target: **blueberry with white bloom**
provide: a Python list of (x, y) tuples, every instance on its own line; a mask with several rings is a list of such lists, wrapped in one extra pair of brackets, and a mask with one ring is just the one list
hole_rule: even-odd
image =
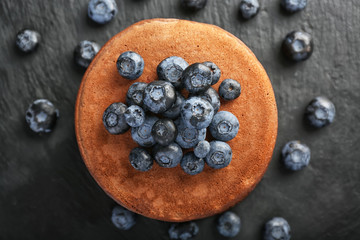
[(116, 103), (114, 103), (109, 106), (105, 111), (103, 115), (103, 123), (107, 131), (112, 134), (120, 134), (124, 133), (130, 128), (128, 124), (126, 122), (124, 114), (127, 108), (128, 107), (124, 104), (120, 102)]
[(93, 59), (94, 59), (95, 55), (99, 52), (100, 48), (100, 45), (97, 43), (92, 41), (84, 40), (85, 41), (81, 41), (76, 47), (74, 51), (74, 59), (76, 63), (77, 64), (82, 67), (85, 68), (87, 68), (90, 64)]
[(99, 24), (104, 24), (110, 22), (118, 12), (118, 8), (116, 3), (115, 0), (90, 0), (89, 4), (88, 5), (88, 15), (90, 19)]
[(121, 230), (128, 230), (134, 226), (136, 222), (135, 221), (135, 214), (132, 212), (120, 206), (113, 207), (111, 219), (112, 222), (115, 226), (116, 227)]
[(236, 213), (229, 211), (228, 211), (224, 213), (219, 217), (218, 222), (217, 228), (219, 233), (223, 236), (226, 237), (234, 237), (240, 232), (241, 226), (241, 222), (240, 218)]
[(59, 115), (59, 110), (55, 108), (55, 106), (49, 100), (45, 99), (38, 99), (33, 102), (29, 107), (26, 112), (26, 116), (25, 117), (28, 124), (31, 130), (37, 133), (48, 133), (52, 131), (56, 123), (57, 119)]
[(207, 101), (199, 97), (191, 97), (186, 100), (185, 101), (181, 108), (181, 117), (184, 122), (188, 127), (192, 127), (197, 129), (199, 130), (200, 129), (207, 128), (210, 124), (213, 118), (214, 112), (214, 110), (211, 104)]
[(300, 170), (308, 165), (310, 161), (310, 150), (308, 146), (304, 144), (299, 141), (290, 141), (283, 147), (282, 152), (282, 159), (284, 163), (286, 168), (292, 170), (292, 171), (296, 171)]
[(41, 39), (40, 34), (36, 31), (28, 29), (24, 29), (17, 34), (16, 39), (16, 45), (21, 52), (28, 53), (34, 51), (37, 47), (38, 46)]
[(326, 126), (330, 124), (334, 121), (336, 111), (334, 105), (328, 98), (321, 96), (317, 97), (310, 102), (307, 107), (305, 113), (305, 117), (308, 123), (312, 126), (316, 128), (321, 128)]
[(165, 59), (158, 65), (157, 70), (158, 78), (161, 80), (167, 81), (173, 84), (174, 87), (178, 89), (182, 88), (183, 84), (182, 85), (181, 77), (183, 72), (189, 65), (183, 58), (176, 56), (172, 56), (170, 57)]
[(229, 165), (232, 159), (232, 150), (230, 146), (226, 143), (221, 141), (211, 141), (210, 144), (210, 151), (205, 158), (207, 165), (215, 169), (220, 169), (225, 167)]
[(154, 146), (156, 142), (151, 133), (152, 128), (155, 123), (159, 119), (155, 116), (153, 116), (147, 115), (144, 122), (141, 126), (137, 127), (133, 127), (131, 130), (131, 133), (133, 140), (141, 146), (145, 147), (149, 147)]
[(290, 226), (286, 220), (284, 218), (280, 217), (274, 217), (265, 224), (264, 240), (290, 240), (291, 237), (290, 232)]
[(239, 8), (240, 13), (243, 18), (248, 20), (248, 19), (252, 18), (256, 15), (258, 14), (260, 8), (260, 4), (259, 4), (258, 0), (241, 0)]
[(144, 110), (140, 107), (136, 105), (131, 105), (133, 106), (128, 107), (125, 112), (124, 114), (126, 123), (130, 126), (133, 127), (138, 127), (142, 125), (145, 121), (145, 117), (146, 118)]
[(133, 80), (137, 79), (142, 75), (144, 68), (144, 61), (142, 57), (137, 53), (132, 51), (127, 51), (123, 53), (122, 53), (117, 60), (116, 64), (117, 68), (118, 71), (121, 76), (129, 80)]

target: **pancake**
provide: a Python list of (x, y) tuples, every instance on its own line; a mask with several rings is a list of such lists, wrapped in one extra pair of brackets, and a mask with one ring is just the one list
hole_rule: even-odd
[[(80, 87), (76, 104), (75, 117), (76, 136), (82, 157), (90, 173), (105, 192), (119, 204), (132, 211), (150, 218), (166, 221), (179, 222), (208, 217), (226, 210), (245, 198), (262, 178), (271, 159), (277, 135), (277, 111), (275, 98), (271, 83), (264, 69), (250, 49), (236, 37), (217, 26), (184, 20), (170, 19), (151, 19), (136, 23), (116, 35), (105, 44), (87, 69)], [(102, 122), (103, 111), (113, 102), (125, 102), (127, 91), (130, 85), (137, 81), (148, 83), (157, 79), (156, 67), (164, 59), (171, 56), (178, 56), (183, 58), (190, 64), (197, 62), (212, 61), (222, 70), (221, 80), (213, 86), (217, 91), (220, 83), (227, 78), (231, 78), (241, 82), (242, 92), (240, 97), (232, 101), (222, 101), (220, 111), (230, 111), (238, 118), (240, 125), (238, 135), (228, 143), (233, 151), (233, 159), (228, 167), (218, 170), (205, 166), (204, 171), (198, 175), (190, 176), (183, 172), (180, 166), (170, 169), (162, 168), (155, 163), (149, 172), (141, 172), (134, 169), (128, 159), (129, 152), (138, 145), (131, 138), (130, 131), (120, 135), (112, 135), (107, 132)], [(132, 81), (122, 78), (117, 71), (116, 62), (120, 54), (130, 50), (139, 53), (145, 61), (144, 72), (139, 79)]]

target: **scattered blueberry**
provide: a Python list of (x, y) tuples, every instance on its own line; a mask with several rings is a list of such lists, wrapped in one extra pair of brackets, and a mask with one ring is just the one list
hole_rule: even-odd
[(222, 141), (229, 141), (234, 138), (237, 134), (239, 129), (239, 122), (235, 115), (234, 116), (231, 112), (225, 111), (221, 111), (214, 115), (214, 116), (209, 128), (211, 135), (216, 139)]
[(215, 113), (219, 110), (220, 106), (220, 99), (219, 95), (217, 91), (211, 87), (206, 90), (206, 91), (199, 94), (198, 93), (198, 97), (202, 97), (201, 98), (206, 100), (210, 102), (213, 107)]
[(290, 59), (296, 62), (303, 61), (307, 59), (312, 55), (313, 49), (313, 43), (311, 35), (305, 32), (299, 31), (294, 31), (290, 33), (285, 37), (285, 38), (282, 45), (282, 49), (285, 55)]
[(17, 34), (16, 39), (16, 45), (20, 51), (27, 53), (34, 51), (38, 45), (41, 39), (40, 35), (37, 31), (26, 29), (24, 29)]
[(129, 160), (131, 164), (136, 170), (143, 171), (147, 171), (151, 169), (153, 164), (153, 160), (151, 157), (151, 156), (145, 149), (137, 147), (137, 148), (132, 149), (132, 150), (129, 155)]
[[(144, 90), (148, 84), (143, 82), (134, 82), (129, 88), (127, 92), (126, 98), (126, 102), (129, 106), (133, 105), (137, 105), (141, 107), (143, 107), (143, 96)], [(144, 108), (143, 110), (145, 110)]]
[(153, 116), (146, 116), (145, 121), (140, 127), (135, 127), (131, 129), (131, 133), (133, 140), (141, 146), (146, 147), (150, 147), (154, 145), (156, 143), (153, 137), (152, 136), (151, 131), (153, 126), (158, 119), (157, 117)]
[(164, 146), (156, 145), (156, 146), (153, 150), (153, 155), (155, 160), (161, 167), (170, 168), (176, 167), (180, 162), (183, 156), (183, 153), (181, 147), (176, 143), (171, 143), (170, 145)]
[(128, 230), (134, 226), (135, 224), (135, 214), (132, 212), (120, 206), (113, 207), (111, 220), (115, 227), (116, 227), (121, 230)]
[(145, 119), (145, 113), (143, 109), (137, 105), (133, 105), (129, 107), (128, 107), (125, 112), (124, 114), (125, 120), (128, 125), (132, 127), (138, 127), (142, 125), (144, 123)]
[(285, 165), (285, 167), (291, 170), (296, 171), (300, 170), (308, 165), (310, 161), (310, 151), (309, 147), (299, 141), (290, 141), (283, 147), (282, 152), (282, 159)]
[(210, 124), (212, 120), (214, 114), (214, 110), (211, 104), (207, 101), (199, 97), (191, 97), (186, 100), (182, 106), (181, 111), (181, 117), (184, 122), (187, 126), (199, 129), (207, 128)]
[(297, 12), (302, 10), (306, 7), (307, 3), (307, 0), (281, 0), (281, 5), (287, 12), (292, 13)]
[(203, 9), (207, 3), (207, 0), (181, 0), (181, 2), (182, 6), (188, 9), (193, 11), (197, 11)]
[(229, 165), (231, 161), (232, 157), (232, 150), (230, 146), (226, 143), (221, 141), (211, 141), (210, 144), (210, 151), (206, 157), (205, 159), (207, 164), (211, 167), (215, 169), (218, 169), (223, 168)]
[(129, 125), (126, 122), (124, 114), (127, 108), (128, 107), (124, 104), (120, 102), (116, 103), (114, 103), (109, 106), (105, 111), (103, 115), (103, 123), (108, 132), (112, 134), (120, 134), (124, 133), (129, 129)]
[(239, 97), (241, 93), (241, 87), (240, 83), (235, 80), (231, 79), (226, 79), (220, 84), (219, 89), (219, 94), (223, 99), (228, 100), (233, 100)]
[(173, 85), (171, 83), (164, 81), (152, 81), (144, 90), (144, 98), (143, 102), (147, 109), (154, 113), (162, 113), (170, 109), (174, 103), (176, 99), (175, 89)]
[(206, 135), (206, 128), (205, 128), (198, 130), (192, 127), (188, 127), (179, 117), (179, 119), (175, 121), (178, 130), (178, 134), (176, 138), (176, 141), (182, 148), (186, 149), (195, 147), (197, 143), (205, 139)]
[(198, 143), (194, 149), (194, 153), (196, 157), (201, 158), (205, 158), (206, 156), (210, 151), (210, 143), (208, 141), (204, 140)]
[(122, 53), (117, 60), (116, 64), (119, 74), (123, 77), (130, 80), (134, 80), (139, 78), (142, 74), (144, 69), (144, 61), (142, 57), (139, 54), (132, 51), (128, 51), (123, 53)]
[(171, 224), (171, 225), (168, 231), (170, 239), (179, 240), (190, 240), (198, 234), (199, 230), (199, 229), (198, 225), (194, 222), (185, 222), (183, 223), (177, 223)]
[(198, 93), (207, 90), (210, 86), (212, 82), (212, 73), (211, 69), (203, 64), (199, 63), (195, 63), (187, 67), (183, 72), (182, 77), (182, 81), (183, 83), (185, 88), (191, 93)]
[(158, 66), (157, 69), (158, 78), (161, 80), (167, 81), (173, 84), (174, 87), (178, 89), (182, 88), (182, 86), (181, 77), (183, 72), (189, 65), (183, 58), (175, 56), (173, 56), (163, 60)]
[(84, 40), (85, 41), (81, 41), (76, 47), (74, 51), (74, 59), (77, 64), (82, 67), (87, 68), (90, 64), (93, 59), (100, 49), (100, 45), (95, 42)]
[(118, 8), (116, 4), (115, 0), (90, 0), (89, 4), (88, 5), (88, 15), (90, 19), (99, 24), (104, 24), (110, 22), (118, 12)]
[(37, 133), (47, 133), (51, 132), (55, 125), (58, 117), (59, 116), (59, 112), (55, 107), (49, 100), (43, 99), (38, 99), (33, 102), (29, 107), (26, 112), (26, 114), (25, 118), (31, 130)]
[(258, 14), (260, 7), (258, 0), (241, 0), (239, 8), (241, 14), (243, 18), (247, 20), (254, 17), (254, 16)]
[(240, 218), (236, 213), (229, 211), (228, 211), (224, 213), (219, 217), (218, 222), (217, 228), (219, 233), (223, 236), (226, 237), (234, 237), (240, 232), (241, 226), (241, 222)]
[(264, 240), (290, 240), (291, 236), (290, 235), (290, 226), (286, 220), (284, 218), (280, 217), (274, 217), (274, 218), (268, 221), (265, 225)]
[(328, 98), (320, 96), (321, 97), (317, 97), (310, 102), (306, 109), (305, 113), (305, 117), (308, 123), (312, 126), (316, 128), (321, 128), (326, 126), (330, 124), (334, 121), (336, 110), (335, 112), (335, 107), (334, 105)]
[(195, 156), (194, 152), (187, 152), (183, 157), (180, 163), (181, 167), (185, 173), (189, 174), (190, 175), (195, 175), (203, 171), (203, 170), (205, 163), (203, 158), (199, 158)]
[(185, 100), (181, 93), (180, 92), (176, 92), (176, 100), (170, 109), (169, 109), (163, 113), (162, 114), (163, 116), (171, 119), (175, 119), (179, 117), (180, 116), (181, 108), (182, 105)]
[(212, 72), (211, 77), (212, 80), (211, 85), (212, 85), (216, 84), (219, 80), (221, 76), (221, 71), (219, 67), (214, 63), (209, 61), (205, 62), (202, 63), (202, 64), (210, 68), (211, 72)]
[(177, 129), (173, 121), (169, 119), (160, 119), (153, 125), (152, 130), (152, 135), (156, 143), (160, 144), (160, 145), (164, 146), (168, 145), (174, 141), (177, 135)]

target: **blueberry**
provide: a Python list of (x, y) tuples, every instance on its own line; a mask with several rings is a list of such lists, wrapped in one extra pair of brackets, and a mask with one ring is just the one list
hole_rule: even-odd
[(85, 41), (81, 41), (76, 47), (74, 51), (74, 59), (76, 63), (77, 64), (82, 67), (87, 68), (90, 64), (93, 59), (100, 49), (100, 45), (95, 42), (84, 40)]
[(181, 147), (186, 149), (195, 147), (197, 143), (205, 139), (206, 135), (206, 128), (205, 128), (198, 130), (192, 127), (187, 127), (180, 117), (179, 119), (175, 121), (176, 127), (177, 125), (178, 133), (176, 139), (176, 141)]
[[(144, 90), (148, 84), (147, 83), (139, 82), (134, 82), (129, 88), (126, 95), (126, 102), (129, 106), (132, 105), (137, 105), (141, 107), (143, 107), (143, 96)], [(144, 108), (143, 110), (145, 110)]]
[(190, 175), (195, 175), (203, 171), (203, 170), (205, 163), (203, 158), (199, 158), (195, 156), (194, 152), (187, 152), (183, 157), (180, 163), (181, 167), (185, 173), (189, 174)]
[(311, 35), (305, 32), (299, 31), (293, 31), (286, 36), (282, 44), (282, 49), (284, 53), (289, 59), (294, 61), (296, 62), (303, 61), (307, 59), (312, 55), (313, 49), (314, 48), (312, 39)]
[(153, 164), (153, 160), (151, 157), (151, 156), (145, 149), (137, 147), (137, 148), (132, 149), (132, 150), (129, 155), (129, 160), (131, 164), (136, 170), (143, 171), (147, 171), (151, 169)]
[(291, 236), (290, 235), (290, 226), (286, 220), (284, 218), (280, 217), (274, 217), (265, 224), (264, 240), (290, 240)]
[(180, 162), (183, 156), (183, 153), (181, 148), (178, 144), (174, 143), (172, 143), (166, 146), (156, 145), (156, 146), (153, 150), (153, 155), (155, 160), (161, 167), (170, 168), (176, 167)]
[(241, 93), (241, 87), (240, 83), (235, 80), (231, 79), (226, 79), (220, 84), (219, 89), (219, 94), (223, 99), (228, 100), (233, 100), (239, 97)]
[(132, 51), (128, 51), (123, 53), (122, 53), (117, 60), (116, 64), (119, 74), (123, 77), (130, 80), (134, 80), (139, 78), (142, 74), (144, 69), (144, 61), (142, 57), (139, 54)]
[(143, 102), (147, 109), (154, 113), (162, 113), (170, 109), (176, 100), (176, 98), (175, 89), (171, 83), (164, 81), (152, 81), (144, 90), (144, 98)]
[(198, 234), (199, 230), (199, 229), (198, 225), (194, 222), (184, 222), (182, 223), (177, 223), (171, 224), (171, 225), (168, 231), (170, 239), (179, 240), (190, 240)]
[(153, 125), (152, 130), (152, 135), (156, 143), (160, 144), (160, 145), (164, 146), (168, 145), (174, 141), (177, 135), (177, 129), (173, 121), (169, 119), (160, 119)]
[(162, 114), (163, 116), (171, 119), (175, 119), (179, 117), (180, 115), (182, 105), (185, 100), (181, 93), (180, 92), (176, 92), (176, 100), (170, 109), (169, 109), (163, 113)]
[(308, 165), (310, 161), (310, 151), (309, 147), (299, 141), (290, 141), (283, 147), (282, 152), (282, 159), (285, 165), (285, 167), (291, 170), (296, 171), (300, 170)]
[(229, 211), (228, 211), (224, 213), (219, 217), (217, 227), (218, 231), (222, 236), (229, 237), (234, 237), (240, 232), (241, 226), (241, 222), (240, 218), (236, 213)]
[(194, 149), (194, 153), (196, 157), (201, 158), (205, 158), (206, 156), (210, 151), (210, 143), (208, 141), (204, 140), (198, 143)]
[(128, 230), (134, 226), (135, 224), (135, 214), (132, 212), (120, 206), (113, 207), (111, 220), (115, 227), (116, 227), (121, 230)]
[(218, 169), (223, 168), (229, 165), (231, 161), (232, 157), (232, 150), (230, 146), (226, 143), (221, 141), (211, 141), (210, 144), (210, 151), (206, 157), (205, 159), (207, 164), (211, 167), (215, 169)]
[(157, 117), (153, 116), (146, 116), (145, 121), (141, 126), (132, 128), (131, 131), (131, 133), (133, 140), (141, 146), (146, 147), (150, 147), (154, 145), (155, 145), (156, 142), (152, 136), (151, 131), (153, 126), (158, 119)]
[(133, 106), (128, 107), (125, 112), (124, 114), (125, 120), (128, 125), (132, 127), (138, 127), (142, 125), (144, 123), (145, 119), (145, 114), (144, 110), (140, 107), (136, 105), (131, 105)]
[(281, 5), (287, 12), (292, 13), (297, 12), (302, 10), (306, 7), (307, 3), (307, 0), (281, 0)]
[(235, 115), (234, 116), (231, 112), (225, 111), (221, 111), (214, 115), (214, 116), (209, 128), (211, 135), (216, 139), (222, 141), (229, 141), (234, 138), (237, 134), (239, 129), (239, 122)]
[(158, 78), (161, 80), (167, 81), (173, 84), (174, 87), (178, 89), (182, 88), (182, 86), (181, 77), (183, 72), (189, 65), (183, 58), (175, 56), (173, 56), (163, 60), (158, 66), (157, 69)]
[(188, 127), (192, 127), (198, 129), (200, 129), (207, 128), (210, 124), (212, 120), (214, 114), (214, 110), (211, 104), (207, 101), (199, 97), (190, 97), (189, 99), (185, 100), (184, 104), (182, 105), (181, 112), (181, 117), (184, 122)]
[(118, 12), (118, 8), (116, 4), (115, 0), (90, 0), (89, 4), (88, 5), (88, 15), (90, 19), (99, 24), (104, 24), (110, 22)]
[(37, 133), (47, 133), (51, 132), (55, 125), (58, 117), (59, 116), (59, 112), (55, 107), (49, 100), (43, 99), (38, 99), (33, 102), (29, 107), (26, 112), (26, 114), (25, 118), (31, 130)]
[(326, 126), (330, 124), (334, 121), (336, 110), (335, 112), (335, 107), (334, 105), (328, 98), (320, 96), (321, 97), (317, 97), (310, 102), (306, 109), (305, 114), (305, 118), (310, 125), (316, 128), (321, 128)]
[(248, 20), (248, 19), (252, 18), (256, 15), (258, 14), (260, 7), (258, 0), (241, 0), (239, 7), (239, 9), (240, 13), (243, 18)]
[(212, 85), (216, 84), (219, 80), (221, 76), (221, 71), (219, 67), (214, 63), (209, 61), (205, 62), (202, 63), (202, 64), (210, 68), (211, 72), (212, 72), (211, 77), (212, 80), (211, 85)]
[(212, 104), (214, 110), (214, 114), (219, 110), (220, 106), (220, 99), (219, 95), (217, 91), (211, 87), (206, 90), (206, 91), (199, 94), (198, 93), (198, 97), (202, 97), (201, 98), (206, 100)]
[(183, 83), (185, 88), (191, 93), (198, 93), (207, 90), (210, 86), (212, 82), (212, 73), (211, 69), (203, 64), (199, 63), (195, 63), (187, 67), (183, 72), (182, 77), (182, 81)]
[(124, 104), (120, 102), (116, 103), (114, 103), (109, 106), (105, 111), (103, 115), (103, 123), (108, 132), (112, 134), (122, 134), (126, 132), (129, 128), (129, 126), (126, 122), (124, 114), (127, 108), (128, 107)]
[(16, 45), (20, 51), (27, 53), (34, 51), (37, 47), (41, 39), (40, 34), (36, 31), (28, 29), (24, 29), (17, 34), (16, 39)]
[(192, 11), (197, 11), (203, 9), (207, 3), (207, 0), (181, 0), (181, 3), (183, 7)]

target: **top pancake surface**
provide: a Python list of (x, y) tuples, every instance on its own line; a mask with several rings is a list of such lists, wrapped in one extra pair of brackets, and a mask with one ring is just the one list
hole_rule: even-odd
[[(153, 19), (142, 21), (133, 25), (116, 35), (103, 47), (89, 67), (83, 79), (79, 92), (76, 106), (75, 121), (76, 133), (80, 151), (88, 169), (100, 186), (117, 202), (130, 210), (148, 217), (166, 221), (186, 221), (206, 217), (224, 211), (246, 197), (259, 181), (265, 172), (271, 158), (277, 134), (277, 109), (272, 86), (264, 69), (254, 55), (239, 39), (222, 29), (212, 25), (176, 19)], [(103, 111), (113, 102), (125, 102), (126, 91), (134, 81), (149, 82), (157, 80), (156, 67), (161, 61), (170, 56), (178, 56), (183, 58), (190, 64), (197, 62), (211, 61), (220, 67), (222, 74), (219, 83), (213, 87), (217, 90), (220, 83), (227, 78), (233, 78), (241, 83), (242, 91), (241, 96), (233, 101), (223, 102), (219, 111), (227, 110), (236, 115), (241, 125), (237, 137), (228, 142), (233, 151), (233, 159), (228, 167), (215, 171), (206, 165), (203, 172), (195, 176), (186, 175), (179, 166), (171, 169), (161, 168), (155, 163), (149, 172), (137, 172), (130, 164), (128, 159), (129, 151), (138, 145), (132, 140), (130, 131), (122, 135), (111, 135), (105, 129), (102, 122)], [(139, 53), (145, 61), (145, 69), (139, 80), (131, 81), (122, 78), (117, 71), (116, 60), (121, 53), (130, 50)]]

